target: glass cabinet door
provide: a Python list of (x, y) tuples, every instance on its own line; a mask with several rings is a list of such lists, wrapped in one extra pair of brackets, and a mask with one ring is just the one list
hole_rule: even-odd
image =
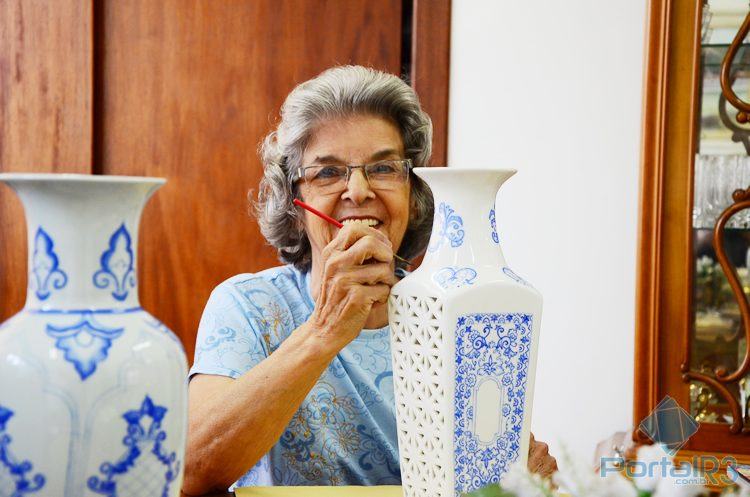
[[(747, 325), (750, 321), (750, 198), (750, 179), (750, 124), (738, 122), (737, 110), (726, 98), (721, 85), (722, 63), (750, 8), (747, 0), (709, 0), (704, 3), (702, 20), (698, 109), (693, 189), (692, 226), (694, 270), (691, 310), (693, 314), (687, 362), (684, 366), (689, 383), (691, 416), (703, 423), (729, 424), (734, 433), (750, 430), (750, 373), (748, 363)], [(750, 103), (750, 45), (746, 39), (736, 53), (728, 73), (728, 82), (738, 98)]]

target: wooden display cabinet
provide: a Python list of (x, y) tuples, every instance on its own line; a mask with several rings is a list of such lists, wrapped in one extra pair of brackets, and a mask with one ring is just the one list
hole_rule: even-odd
[[(642, 158), (640, 232), (638, 260), (634, 419), (638, 425), (667, 394), (672, 397), (699, 422), (699, 429), (678, 452), (677, 458), (701, 466), (713, 455), (725, 466), (729, 455), (739, 463), (750, 464), (750, 339), (750, 306), (746, 297), (750, 290), (750, 192), (740, 191), (750, 187), (750, 128), (738, 111), (750, 93), (750, 52), (736, 35), (749, 9), (747, 2), (737, 0), (743, 11), (727, 12), (731, 0), (720, 2), (693, 0), (651, 0), (648, 13)], [(635, 437), (644, 442), (648, 438), (638, 431)]]

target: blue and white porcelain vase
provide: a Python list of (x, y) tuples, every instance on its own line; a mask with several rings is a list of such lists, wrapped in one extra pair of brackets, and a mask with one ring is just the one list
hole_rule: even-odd
[(26, 304), (22, 311), (0, 326), (0, 497), (48, 496), (53, 497), (172, 497), (180, 495), (187, 422), (187, 366), (185, 353), (177, 337), (139, 305), (136, 266), (138, 225), (144, 203), (165, 180), (149, 178), (47, 174), (0, 174), (0, 180), (14, 188), (25, 206), (28, 230), (28, 287)]
[(433, 229), (425, 257), (420, 267), (393, 287), (389, 302), (389, 310), (401, 473), (405, 497), (451, 497), (500, 481), (512, 463), (525, 464), (527, 460), (534, 379), (542, 304), (541, 295), (507, 266), (500, 247), (501, 242), (495, 219), (495, 200), (498, 189), (516, 171), (495, 169), (417, 168), (414, 172), (427, 182), (434, 194), (435, 210)]

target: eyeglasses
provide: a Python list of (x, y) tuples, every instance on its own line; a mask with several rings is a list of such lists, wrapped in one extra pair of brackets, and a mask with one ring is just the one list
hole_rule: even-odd
[(408, 180), (409, 172), (412, 168), (412, 163), (410, 159), (401, 159), (397, 160), (384, 160), (362, 165), (326, 164), (298, 168), (298, 175), (309, 187), (322, 194), (330, 194), (343, 192), (346, 188), (353, 169), (362, 169), (371, 189), (376, 190), (392, 190), (400, 188)]

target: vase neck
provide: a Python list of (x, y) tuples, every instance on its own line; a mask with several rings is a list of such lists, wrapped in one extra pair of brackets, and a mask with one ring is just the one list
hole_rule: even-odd
[(433, 267), (440, 267), (470, 265), (475, 268), (485, 266), (502, 269), (506, 264), (500, 244), (500, 237), (496, 221), (495, 200), (499, 187), (516, 171), (510, 170), (467, 170), (455, 168), (432, 168), (416, 172), (428, 183), (433, 193), (435, 209), (432, 233), (423, 263)]
[(48, 311), (95, 310), (116, 312), (139, 307), (137, 279), (137, 257), (138, 227), (143, 206), (148, 197), (164, 182), (158, 179), (75, 175), (0, 175), (0, 181), (7, 182), (18, 194), (26, 211), (28, 240), (28, 280), (26, 309)]

